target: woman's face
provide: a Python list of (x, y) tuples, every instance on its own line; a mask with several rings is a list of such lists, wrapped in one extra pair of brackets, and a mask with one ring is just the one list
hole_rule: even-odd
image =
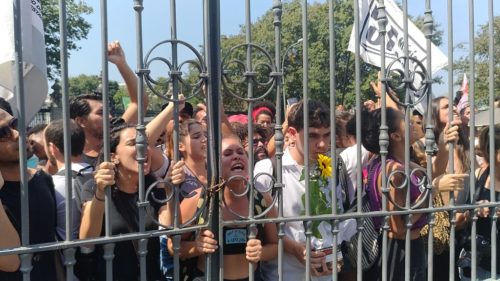
[(222, 141), (222, 176), (224, 179), (228, 179), (233, 176), (240, 176), (246, 178), (248, 175), (248, 159), (246, 153), (239, 140), (235, 138), (224, 138)]
[[(439, 100), (439, 120), (440, 124), (444, 126), (446, 124), (449, 122), (448, 113), (449, 115), (449, 108), (450, 106), (448, 98), (443, 98)], [(455, 120), (460, 120), (455, 107), (453, 107), (453, 116)]]
[(405, 132), (407, 127), (409, 130), (410, 145), (411, 145), (416, 141), (419, 139), (418, 136), (416, 126), (414, 126), (412, 121), (410, 119), (409, 126), (406, 126), (406, 125), (403, 113), (399, 114), (398, 115), (398, 119), (396, 123), (394, 124), (398, 124), (398, 128), (397, 129), (394, 133), (395, 133), (400, 137), (396, 138), (394, 138), (390, 141), (399, 141), (404, 144), (405, 138)]
[[(139, 169), (137, 160), (136, 159), (136, 128), (126, 128), (121, 131), (119, 144), (117, 145), (115, 153), (112, 154), (112, 161), (119, 160), (117, 167), (120, 172), (125, 174), (132, 173), (138, 174)], [(146, 159), (144, 165), (144, 174), (148, 174), (150, 171), (150, 152), (148, 147), (146, 151)]]
[(423, 125), (423, 119), (421, 115), (415, 114), (411, 117), (411, 125), (413, 128), (413, 129), (415, 132), (417, 139), (420, 139), (424, 137), (425, 135)]
[(270, 116), (267, 114), (262, 113), (258, 115), (256, 119), (256, 123), (261, 125), (261, 126), (266, 128), (271, 126), (272, 120), (271, 116)]
[(207, 132), (204, 126), (198, 123), (194, 123), (189, 125), (188, 131), (189, 131), (188, 135), (184, 137), (181, 141), (180, 150), (183, 154), (183, 156), (187, 158), (189, 157), (193, 159), (200, 160), (205, 160), (207, 153)]

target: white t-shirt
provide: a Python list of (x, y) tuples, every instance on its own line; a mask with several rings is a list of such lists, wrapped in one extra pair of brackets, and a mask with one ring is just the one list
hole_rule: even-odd
[[(284, 153), (282, 160), (284, 189), (283, 190), (283, 213), (284, 217), (296, 217), (302, 215), (304, 208), (302, 205), (302, 196), (305, 192), (305, 186), (304, 182), (298, 181), (301, 177), (303, 166), (298, 164), (292, 157), (288, 149)], [(301, 281), (305, 280), (305, 266), (293, 255), (284, 252), (283, 259), (283, 280), (290, 281)], [(284, 230), (286, 236), (291, 239), (305, 244), (306, 239), (302, 221), (286, 222)], [(271, 261), (261, 263), (261, 271), (263, 280), (278, 280), (278, 261), (277, 258)], [(266, 159), (256, 163), (254, 171), (254, 177), (261, 173), (273, 174), (272, 160)], [(264, 189), (268, 189), (271, 182), (270, 176), (261, 176), (256, 179), (256, 183), (255, 187), (260, 191)], [(337, 188), (337, 198), (341, 198), (341, 190)], [(331, 189), (331, 184), (327, 187)]]
[[(348, 188), (350, 203), (352, 203), (355, 198), (356, 191), (357, 185), (357, 145), (355, 144), (347, 148), (340, 153), (340, 155), (345, 165), (346, 171), (350, 180), (348, 182)], [(368, 163), (369, 157), (369, 152), (361, 144), (361, 167), (365, 167)]]
[[(57, 212), (57, 222), (56, 231), (60, 239), (65, 239), (66, 235), (66, 231), (65, 229), (66, 223), (65, 219), (66, 213), (65, 207), (67, 194), (66, 191), (66, 179), (64, 173), (64, 167), (58, 171), (58, 173), (52, 176), (53, 181), (55, 189), (56, 204)], [(72, 197), (73, 202), (72, 207), (73, 212), (72, 215), (73, 220), (72, 224), (73, 234), (73, 239), (77, 239), (79, 232), (81, 216), (79, 209), (75, 200), (75, 190), (73, 186)], [(72, 163), (71, 167), (72, 171), (77, 172), (89, 166), (89, 164), (85, 163)], [(88, 169), (84, 172), (89, 173), (93, 172), (93, 169)]]

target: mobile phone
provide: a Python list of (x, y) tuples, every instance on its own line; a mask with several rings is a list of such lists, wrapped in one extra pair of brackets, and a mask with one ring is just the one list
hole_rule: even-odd
[(298, 99), (294, 97), (295, 98), (291, 98), (287, 99), (287, 105), (290, 106), (298, 102)]

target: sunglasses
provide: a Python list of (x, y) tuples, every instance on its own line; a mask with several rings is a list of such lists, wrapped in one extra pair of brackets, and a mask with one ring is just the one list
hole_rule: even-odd
[(267, 145), (267, 140), (264, 138), (256, 138), (254, 139), (253, 140), (253, 145), (258, 145), (260, 141), (261, 142), (265, 145), (266, 143)]
[(7, 139), (11, 139), (13, 135), (13, 134), (12, 130), (16, 130), (17, 128), (18, 120), (17, 118), (13, 118), (9, 121), (8, 125), (1, 128), (0, 129), (0, 141), (3, 141)]

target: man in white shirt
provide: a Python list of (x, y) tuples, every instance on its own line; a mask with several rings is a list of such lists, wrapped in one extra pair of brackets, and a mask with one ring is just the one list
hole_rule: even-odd
[[(66, 188), (64, 148), (64, 141), (63, 120), (57, 120), (50, 123), (46, 128), (44, 132), (45, 142), (45, 147), (48, 158), (57, 168), (58, 172), (52, 176), (55, 188), (57, 215), (57, 225), (56, 230), (58, 238), (62, 240), (66, 239), (66, 210), (65, 208), (67, 195)], [(69, 130), (71, 146), (71, 167), (73, 175), (80, 173), (91, 173), (94, 169), (85, 169), (90, 165), (83, 162), (81, 157), (85, 143), (85, 135), (83, 129), (79, 126), (73, 120), (69, 120), (70, 123)], [(72, 230), (71, 239), (78, 239), (78, 235), (80, 226), (80, 220), (81, 214), (75, 200), (75, 191), (73, 187), (71, 200), (73, 201), (72, 208)]]
[[(308, 135), (303, 135), (306, 133), (303, 126), (304, 115), (303, 100), (288, 113), (288, 133), (293, 145), (288, 147), (282, 158), (284, 188), (283, 193), (283, 217), (295, 217), (303, 215), (302, 196), (305, 192), (305, 182), (300, 180), (305, 161), (312, 163), (316, 162), (319, 154), (327, 154), (330, 144), (330, 111), (326, 105), (318, 101), (311, 100), (308, 104), (309, 112), (309, 126)], [(283, 280), (292, 281), (305, 281), (305, 251), (306, 247), (303, 221), (295, 221), (285, 223), (283, 270)], [(331, 271), (326, 267), (325, 256), (323, 252), (311, 251), (311, 274), (315, 276), (331, 275)], [(278, 261), (263, 262), (261, 268), (263, 280), (278, 280)], [(257, 163), (255, 169), (255, 175), (262, 173), (273, 174), (272, 160), (266, 159)], [(269, 190), (270, 178), (265, 176), (258, 176), (256, 180), (256, 188), (261, 191)], [(309, 138), (309, 155), (304, 155), (304, 137)]]

